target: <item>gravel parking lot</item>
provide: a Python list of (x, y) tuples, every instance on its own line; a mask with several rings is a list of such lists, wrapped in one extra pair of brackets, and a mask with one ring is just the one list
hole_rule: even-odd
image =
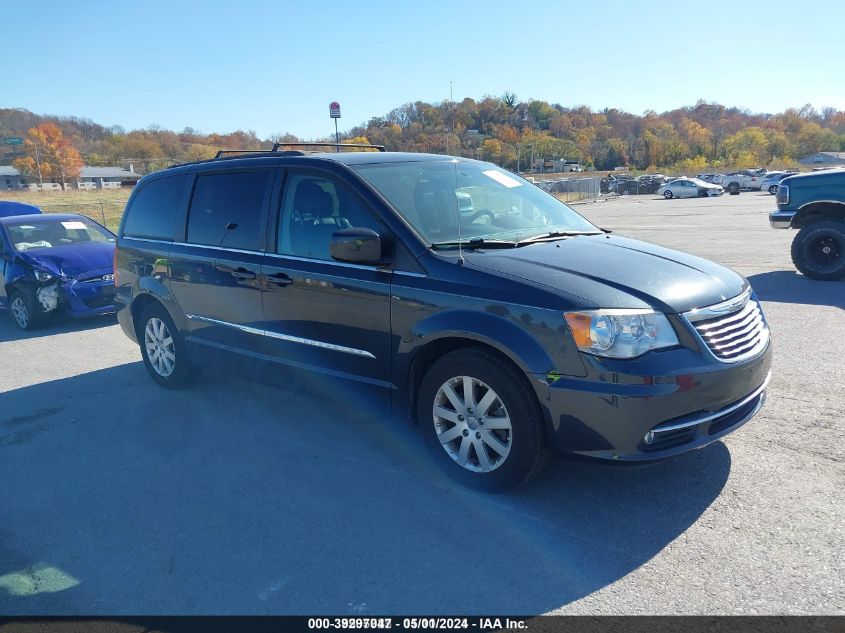
[(377, 614), (388, 613), (769, 614), (845, 614), (845, 516), (843, 447), (845, 442), (845, 282), (816, 283), (795, 273), (788, 255), (793, 232), (769, 230), (766, 215), (775, 205), (770, 195), (750, 192), (731, 197), (668, 201), (647, 196), (586, 204), (577, 208), (596, 223), (615, 232), (701, 255), (736, 269), (750, 279), (764, 305), (777, 349), (769, 398), (761, 413), (737, 433), (700, 451), (656, 465), (629, 467), (558, 460), (540, 480), (514, 493), (492, 497), (458, 488), (434, 467), (415, 430), (404, 419), (215, 372), (190, 391), (167, 392), (148, 379), (137, 351), (111, 319), (60, 323), (23, 336), (0, 314), (0, 614)]

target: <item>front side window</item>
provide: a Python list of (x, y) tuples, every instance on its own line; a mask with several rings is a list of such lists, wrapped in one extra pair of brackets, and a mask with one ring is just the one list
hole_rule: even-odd
[(123, 228), (123, 234), (128, 237), (133, 237), (173, 241), (176, 216), (184, 182), (184, 176), (178, 175), (169, 177), (159, 178), (146, 184), (134, 196), (131, 204), (127, 210)]
[(272, 171), (249, 171), (211, 174), (198, 176), (190, 204), (187, 237), (188, 243), (248, 250), (260, 250), (263, 243), (261, 227), (263, 214), (269, 198)]
[(554, 232), (597, 233), (597, 228), (561, 201), (525, 180), (492, 164), (470, 161), (443, 160), (445, 161), (370, 164), (352, 167), (356, 172), (384, 196), (399, 214), (433, 245), (478, 239), (515, 241)]
[(56, 219), (49, 218), (34, 220), (30, 219), (12, 224), (7, 224), (6, 229), (14, 249), (19, 252), (41, 249), (50, 249), (89, 243), (113, 243), (115, 239), (114, 235), (92, 220), (83, 217)]
[(291, 173), (286, 180), (278, 231), (277, 251), (281, 254), (326, 260), (332, 260), (329, 251), (332, 233), (348, 228), (368, 228), (377, 232), (383, 231), (358, 196), (345, 185), (332, 179), (309, 174)]

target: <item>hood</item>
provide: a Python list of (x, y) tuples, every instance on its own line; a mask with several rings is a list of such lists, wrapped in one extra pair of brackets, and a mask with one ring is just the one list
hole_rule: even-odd
[(573, 237), (551, 242), (537, 243), (513, 249), (465, 253), (466, 261), (477, 267), (537, 284), (583, 298), (585, 308), (649, 308), (668, 313), (678, 313), (718, 303), (740, 294), (749, 284), (742, 276), (722, 266), (701, 258), (624, 237), (598, 235)]
[(114, 244), (89, 242), (80, 244), (43, 249), (33, 249), (21, 254), (21, 258), (37, 266), (44, 268), (57, 275), (71, 278), (84, 277), (88, 273), (100, 272), (107, 268), (107, 272), (112, 272), (113, 262)]

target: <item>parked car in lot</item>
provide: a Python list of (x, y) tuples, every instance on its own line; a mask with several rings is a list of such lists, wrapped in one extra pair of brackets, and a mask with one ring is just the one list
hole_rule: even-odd
[(0, 201), (0, 217), (6, 217), (14, 215), (21, 215), (40, 214), (42, 213), (41, 209), (36, 206), (16, 201)]
[(698, 179), (708, 183), (722, 185), (723, 175), (714, 173), (707, 173), (705, 174), (699, 174), (696, 176)]
[(659, 175), (643, 175), (631, 180), (626, 180), (620, 181), (617, 185), (617, 192), (619, 195), (628, 194), (635, 195), (652, 194), (656, 193), (659, 188), (668, 181), (665, 176)]
[(601, 193), (616, 193), (620, 195), (626, 191), (628, 187), (628, 183), (636, 179), (632, 175), (626, 174), (613, 174), (601, 179), (600, 184), (600, 189)]
[(116, 237), (104, 227), (84, 216), (73, 214), (32, 214), (0, 218), (0, 308), (9, 310), (16, 325), (26, 331), (38, 327), (53, 313), (60, 310), (76, 318), (105, 314), (114, 311), (113, 257)]
[(719, 185), (708, 183), (698, 179), (682, 177), (671, 181), (658, 188), (657, 193), (667, 199), (675, 198), (696, 197), (716, 196), (724, 194), (724, 189)]
[(757, 169), (748, 169), (729, 173), (722, 177), (721, 185), (726, 189), (730, 189), (734, 187), (744, 190), (759, 190), (768, 170), (764, 168)]
[(760, 187), (761, 191), (768, 191), (771, 195), (775, 195), (777, 191), (778, 185), (782, 179), (783, 179), (798, 172), (792, 170), (790, 171), (779, 171), (769, 172), (763, 179)]
[(837, 169), (812, 173), (790, 175), (780, 181), (776, 194), (777, 210), (769, 214), (770, 225), (774, 228), (791, 228), (799, 230), (792, 243), (791, 254), (794, 265), (805, 276), (820, 280), (834, 280), (845, 279), (845, 170)]
[[(457, 481), (497, 491), (524, 482), (538, 471), (546, 447), (600, 459), (637, 462), (664, 458), (709, 444), (742, 425), (762, 407), (772, 359), (768, 325), (748, 281), (735, 272), (697, 257), (606, 233), (543, 190), (492, 164), (438, 155), (403, 153), (301, 153), (267, 151), (182, 165), (144, 177), (132, 193), (120, 226), (116, 256), (117, 318), (127, 336), (138, 342), (146, 369), (155, 382), (170, 389), (187, 385), (203, 366), (222, 366), (301, 388), (411, 414), (438, 461)], [(464, 214), (454, 202), (470, 195), (474, 212)]]

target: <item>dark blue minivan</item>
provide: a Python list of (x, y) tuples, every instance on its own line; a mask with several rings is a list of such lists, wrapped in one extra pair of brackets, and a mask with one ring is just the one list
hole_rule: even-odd
[(698, 257), (608, 234), (535, 185), (492, 164), (438, 155), (377, 152), (310, 153), (275, 150), (226, 156), (171, 168), (142, 178), (129, 200), (119, 232), (115, 273), (117, 317), (126, 335), (138, 342), (150, 376), (163, 387), (185, 386), (206, 365), (222, 366), (292, 386), (411, 414), (446, 471), (462, 482), (481, 489), (502, 490), (524, 482), (537, 472), (547, 448), (601, 459), (627, 461), (657, 460), (707, 445), (741, 426), (761, 408), (770, 376), (771, 352), (769, 327), (748, 281), (737, 273)]

